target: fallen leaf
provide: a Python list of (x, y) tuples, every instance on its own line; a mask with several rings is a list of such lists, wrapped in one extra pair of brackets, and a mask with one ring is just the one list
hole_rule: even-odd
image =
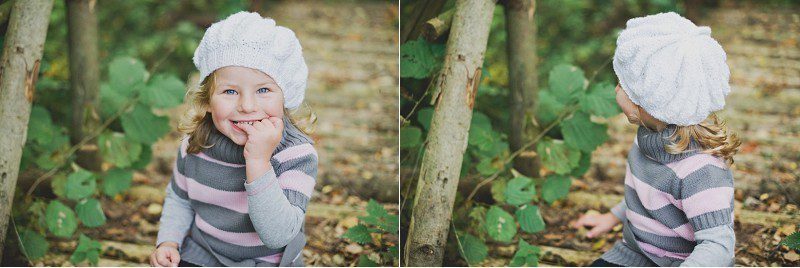
[(350, 244), (345, 247), (345, 251), (351, 254), (355, 255), (359, 254), (363, 252), (363, 247), (355, 243), (351, 244)]

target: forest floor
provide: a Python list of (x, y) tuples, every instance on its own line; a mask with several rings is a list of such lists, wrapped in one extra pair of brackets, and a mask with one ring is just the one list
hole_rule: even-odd
[[(378, 199), (391, 214), (397, 214), (398, 180), (398, 105), (397, 94), (399, 45), (397, 37), (398, 9), (396, 3), (372, 1), (362, 2), (338, 1), (282, 1), (263, 5), (261, 14), (275, 19), (278, 24), (294, 30), (301, 41), (310, 75), (305, 99), (315, 114), (317, 121), (312, 135), (320, 158), (319, 173), (314, 194), (307, 210), (306, 225), (307, 245), (303, 252), (306, 266), (354, 266), (359, 255), (373, 253), (375, 249), (353, 243), (340, 237), (347, 229), (358, 224), (357, 216), (364, 214), (366, 203), (371, 198)], [(133, 188), (115, 200), (104, 199), (103, 204), (109, 221), (102, 229), (88, 229), (83, 232), (104, 244), (99, 266), (149, 266), (149, 255), (153, 253), (166, 186), (170, 179), (171, 169), (182, 134), (174, 131), (153, 145), (153, 161), (144, 171), (135, 173)], [(68, 259), (77, 242), (56, 242), (48, 256), (33, 265), (57, 266), (69, 265)], [(162, 112), (169, 116), (174, 130), (185, 106)], [(388, 242), (398, 244), (396, 236)]]
[[(777, 245), (783, 238), (800, 229), (800, 170), (797, 165), (800, 161), (800, 16), (800, 10), (780, 10), (773, 8), (732, 7), (728, 6), (710, 12), (699, 24), (711, 26), (713, 37), (718, 40), (726, 51), (731, 72), (732, 91), (720, 116), (727, 121), (730, 128), (738, 133), (743, 142), (734, 164), (736, 215), (735, 229), (736, 237), (736, 266), (800, 266), (800, 252)], [(522, 235), (526, 241), (535, 243), (543, 248), (542, 265), (586, 266), (612, 247), (622, 237), (620, 225), (608, 234), (594, 239), (585, 238), (586, 230), (575, 230), (568, 226), (589, 209), (603, 214), (621, 199), (624, 192), (623, 183), (627, 153), (635, 136), (635, 127), (629, 124), (623, 114), (608, 120), (610, 140), (594, 152), (591, 170), (579, 180), (575, 180), (567, 200), (541, 208), (547, 229), (535, 235)], [(492, 245), (489, 255), (493, 257), (483, 262), (483, 266), (503, 266), (508, 264), (516, 249), (516, 243)], [(466, 265), (458, 256), (448, 260), (451, 265)]]

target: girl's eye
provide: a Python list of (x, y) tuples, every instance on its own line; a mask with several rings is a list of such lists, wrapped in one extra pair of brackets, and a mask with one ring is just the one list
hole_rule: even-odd
[(257, 93), (265, 93), (269, 92), (269, 89), (267, 88), (261, 88), (259, 89), (258, 89)]
[(229, 89), (222, 92), (225, 94), (235, 94), (236, 92), (235, 90)]

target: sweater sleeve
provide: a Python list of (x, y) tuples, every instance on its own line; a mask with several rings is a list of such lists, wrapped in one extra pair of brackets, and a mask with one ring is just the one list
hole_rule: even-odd
[(627, 205), (624, 199), (622, 201), (612, 208), (611, 209), (611, 213), (617, 217), (620, 221), (624, 223), (626, 219), (626, 215)]
[(279, 248), (287, 245), (300, 231), (304, 224), (305, 210), (314, 188), (317, 171), (317, 157), (316, 153), (309, 143), (285, 149), (273, 157), (278, 161), (273, 161), (273, 168), (251, 183), (245, 183), (245, 187), (248, 194), (248, 202), (249, 214), (257, 233), (264, 244), (271, 248)]
[(735, 234), (733, 230), (733, 209), (734, 191), (731, 171), (711, 165), (707, 165), (683, 179), (681, 189), (681, 205), (694, 231), (694, 237), (697, 244), (688, 258), (680, 266), (732, 266), (734, 261), (735, 243)]
[(186, 190), (186, 178), (183, 174), (183, 160), (184, 154), (179, 150), (178, 156), (173, 167), (173, 174), (170, 182), (166, 188), (166, 195), (160, 220), (159, 229), (157, 237), (156, 246), (168, 241), (175, 242), (178, 244), (178, 249), (180, 249), (181, 245), (189, 230), (194, 219), (194, 211), (191, 207)]

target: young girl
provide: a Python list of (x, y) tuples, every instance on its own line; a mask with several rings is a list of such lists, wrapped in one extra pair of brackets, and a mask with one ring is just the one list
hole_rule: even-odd
[(591, 238), (606, 233), (618, 223), (623, 222), (623, 239), (591, 266), (730, 266), (734, 265), (735, 235), (733, 229), (733, 201), (734, 187), (733, 176), (729, 166), (740, 142), (713, 113), (723, 108), (726, 95), (731, 91), (728, 82), (730, 75), (724, 50), (710, 35), (709, 27), (698, 27), (688, 20), (675, 13), (664, 13), (629, 20), (618, 38), (613, 64), (619, 82), (616, 100), (631, 123), (639, 126), (637, 135), (628, 154), (624, 199), (608, 213), (600, 215), (583, 215), (572, 227), (594, 226), (586, 235)]
[(179, 129), (188, 135), (182, 140), (165, 200), (155, 251), (151, 256), (150, 264), (157, 266), (303, 266), (301, 253), (305, 244), (304, 225), (305, 210), (313, 191), (317, 169), (317, 155), (310, 138), (293, 125), (287, 110), (295, 109), (302, 103), (308, 74), (299, 42), (291, 30), (276, 25), (272, 19), (266, 19), (255, 13), (240, 12), (210, 26), (195, 52), (194, 63), (201, 73), (202, 84), (199, 89), (190, 90), (187, 96), (190, 107)]

